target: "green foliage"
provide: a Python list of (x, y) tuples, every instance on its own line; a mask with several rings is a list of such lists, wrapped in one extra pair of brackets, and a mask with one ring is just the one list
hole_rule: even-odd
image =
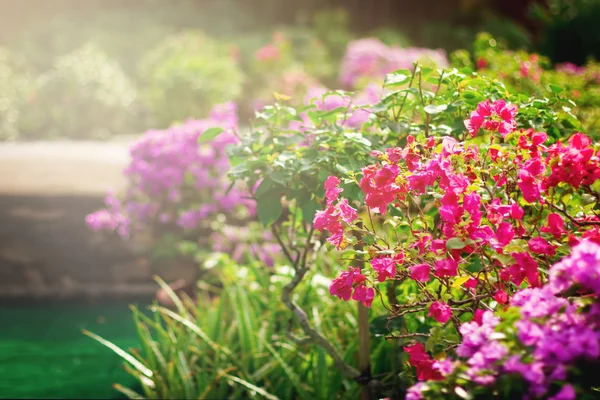
[(142, 87), (143, 100), (148, 108), (154, 124), (159, 127), (167, 127), (176, 122), (206, 114), (214, 104), (234, 100), (241, 94), (244, 74), (234, 60), (230, 49), (221, 43), (195, 31), (188, 31), (165, 39), (161, 42), (144, 57), (140, 65), (140, 83)]
[[(477, 36), (470, 54), (464, 50), (453, 52), (450, 58), (453, 66), (459, 68), (468, 68), (472, 70), (477, 70), (479, 74), (502, 80), (506, 84), (506, 88), (513, 94), (518, 94), (540, 98), (556, 96), (572, 98), (577, 106), (573, 112), (581, 121), (583, 127), (593, 136), (600, 131), (600, 65), (596, 62), (591, 61), (580, 71), (571, 71), (553, 68), (548, 58), (521, 50), (517, 51), (508, 50), (506, 42), (486, 32), (481, 32)], [(569, 118), (570, 110), (565, 110), (565, 118)]]
[[(200, 283), (197, 306), (180, 300), (163, 282), (159, 281), (175, 302), (177, 311), (155, 306), (147, 313), (134, 309), (134, 319), (141, 342), (141, 350), (126, 352), (95, 336), (91, 336), (113, 350), (128, 363), (128, 371), (139, 380), (143, 393), (137, 394), (141, 398), (245, 398), (249, 396), (271, 399), (311, 399), (356, 398), (358, 385), (342, 377), (322, 350), (308, 344), (296, 343), (290, 339), (295, 333), (289, 312), (279, 300), (281, 290), (291, 277), (289, 268), (280, 268), (269, 273), (261, 266), (240, 267), (232, 263), (226, 255), (215, 254), (206, 261), (219, 276), (220, 286)], [(320, 331), (328, 332), (345, 352), (345, 357), (350, 360), (356, 356), (356, 321), (351, 315), (351, 309), (348, 304), (337, 302), (327, 295), (328, 280), (316, 272), (309, 277), (310, 284), (298, 295), (297, 302), (308, 310)], [(374, 353), (380, 355), (376, 364), (389, 369), (392, 357), (398, 357), (391, 345), (381, 338), (372, 345)], [(115, 387), (131, 399), (137, 395), (130, 389)]]
[(55, 59), (53, 69), (37, 78), (35, 90), (31, 93), (26, 104), (22, 105), (19, 115), (19, 131), (23, 137), (30, 138), (65, 136), (75, 138), (103, 137), (109, 134), (130, 132), (133, 120), (136, 90), (119, 65), (94, 45), (90, 43), (73, 52)]

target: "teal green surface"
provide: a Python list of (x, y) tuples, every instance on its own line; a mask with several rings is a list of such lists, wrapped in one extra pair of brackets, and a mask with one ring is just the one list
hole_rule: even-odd
[[(135, 382), (124, 370), (122, 361), (110, 350), (81, 333), (83, 328), (97, 334), (123, 348), (139, 347), (135, 329), (127, 302), (104, 302), (93, 304), (77, 301), (38, 304), (1, 304), (0, 309), (0, 398), (123, 398), (111, 387), (115, 382), (131, 387)], [(144, 306), (147, 302), (140, 302), (138, 306)]]

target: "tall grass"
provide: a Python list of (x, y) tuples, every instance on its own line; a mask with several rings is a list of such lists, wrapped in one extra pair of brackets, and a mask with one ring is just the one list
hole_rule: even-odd
[[(166, 399), (179, 398), (245, 398), (329, 400), (335, 398), (357, 398), (359, 391), (358, 384), (343, 377), (323, 350), (298, 338), (300, 331), (295, 328), (289, 311), (280, 301), (281, 288), (291, 279), (288, 270), (268, 271), (261, 266), (253, 265), (246, 267), (234, 266), (225, 255), (218, 257), (215, 269), (219, 270), (222, 288), (203, 283), (199, 284), (197, 304), (188, 299), (180, 300), (162, 280), (156, 279), (175, 301), (176, 310), (170, 310), (155, 304), (146, 312), (133, 308), (133, 319), (138, 331), (141, 347), (138, 351), (130, 348), (127, 352), (88, 332), (87, 334), (110, 348), (125, 361), (127, 370), (139, 380), (142, 394), (115, 384), (115, 388), (130, 398)], [(295, 299), (309, 314), (315, 327), (326, 335), (342, 353), (348, 362), (355, 365), (357, 350), (357, 325), (353, 306), (333, 298), (327, 293), (328, 280), (315, 273), (298, 293)], [(392, 345), (380, 338), (373, 341), (374, 371), (390, 371), (395, 354)]]

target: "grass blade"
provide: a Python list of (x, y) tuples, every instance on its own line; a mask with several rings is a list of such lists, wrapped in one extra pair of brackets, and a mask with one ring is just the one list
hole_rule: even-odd
[(293, 386), (297, 389), (301, 398), (309, 398), (309, 397), (299, 378), (294, 371), (290, 366), (276, 350), (265, 340), (260, 338), (264, 345), (278, 362), (291, 382)]
[(153, 373), (150, 369), (145, 366), (138, 360), (119, 347), (108, 341), (86, 330), (83, 330), (82, 333), (88, 336), (109, 348), (123, 359), (131, 364), (135, 368), (149, 378), (152, 378)]
[(279, 398), (267, 392), (263, 389), (252, 384), (244, 380), (234, 376), (225, 373), (224, 377), (231, 381), (239, 384), (253, 391), (270, 400), (279, 400)]
[(122, 386), (118, 384), (115, 384), (114, 386), (113, 384), (113, 388), (129, 398), (129, 399), (136, 400), (140, 400), (145, 399), (143, 396), (132, 390)]

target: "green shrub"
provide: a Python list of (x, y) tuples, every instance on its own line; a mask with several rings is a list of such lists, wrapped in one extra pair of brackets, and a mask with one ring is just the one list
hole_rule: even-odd
[(211, 39), (197, 31), (191, 31), (169, 37), (161, 42), (142, 59), (140, 67), (140, 77), (143, 88), (143, 99), (151, 115), (152, 122), (159, 128), (166, 127), (177, 121), (182, 121), (188, 118), (208, 113), (213, 105), (227, 101), (235, 100), (241, 94), (244, 75), (234, 59), (230, 47)]
[(19, 128), (22, 135), (27, 138), (54, 137), (64, 136), (74, 138), (96, 138), (118, 133), (130, 133), (134, 116), (136, 93), (135, 88), (118, 64), (112, 60), (93, 44), (88, 43), (75, 51), (55, 59), (53, 69), (39, 76), (36, 81), (36, 89), (30, 101), (22, 107), (19, 120)]
[(557, 93), (570, 98), (574, 101), (568, 108), (574, 108), (574, 112), (590, 135), (596, 137), (600, 131), (600, 66), (599, 62), (589, 61), (585, 66), (581, 67), (569, 63), (552, 66), (548, 58), (534, 53), (529, 53), (523, 50), (514, 51), (508, 50), (507, 42), (496, 38), (488, 33), (482, 32), (477, 35), (471, 54), (464, 50), (458, 50), (450, 56), (452, 65), (458, 68), (476, 69), (479, 74), (499, 79), (503, 81), (510, 92), (542, 98)]
[(19, 136), (18, 127), (20, 105), (26, 101), (33, 83), (26, 71), (26, 66), (24, 62), (4, 48), (0, 47), (0, 140), (15, 139)]

